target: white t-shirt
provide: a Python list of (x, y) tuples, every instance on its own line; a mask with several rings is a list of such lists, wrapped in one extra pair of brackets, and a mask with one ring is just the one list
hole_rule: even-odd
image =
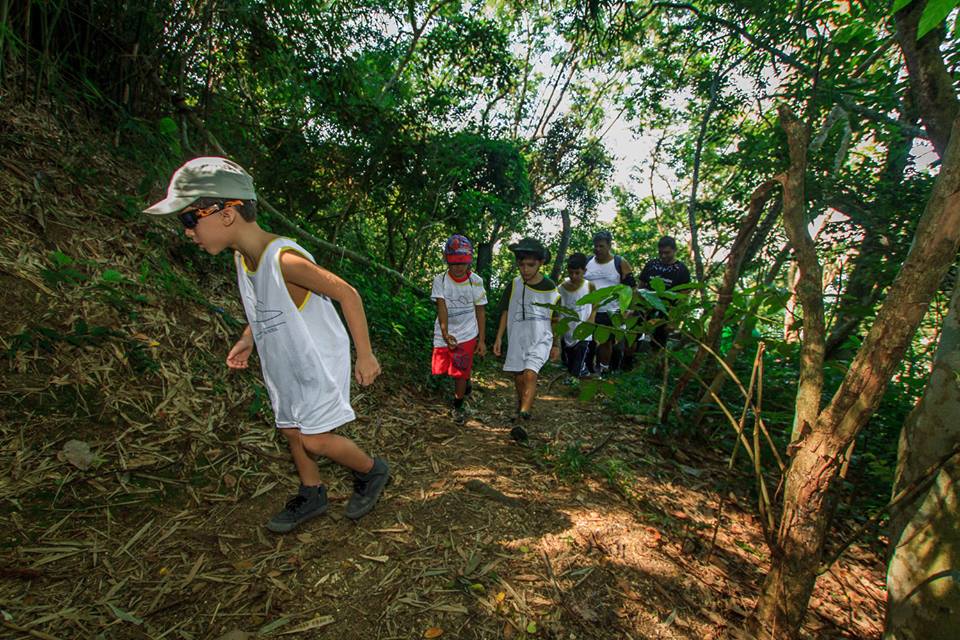
[[(458, 343), (466, 342), (478, 337), (479, 331), (475, 306), (487, 305), (487, 297), (482, 278), (473, 272), (462, 282), (457, 282), (446, 272), (434, 278), (431, 294), (431, 300), (444, 299), (447, 310), (448, 323), (448, 334), (454, 337)], [(444, 347), (448, 344), (443, 338), (438, 318), (435, 324), (434, 347)]]

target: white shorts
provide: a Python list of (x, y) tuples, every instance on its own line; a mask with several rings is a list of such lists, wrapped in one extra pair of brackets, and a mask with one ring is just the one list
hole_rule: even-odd
[(547, 338), (531, 345), (518, 344), (513, 342), (509, 342), (503, 371), (519, 373), (527, 369), (538, 373), (549, 358), (553, 340), (553, 336), (547, 336)]
[(341, 426), (355, 420), (355, 415), (352, 411), (345, 413), (328, 422), (308, 426), (300, 423), (292, 422), (276, 422), (275, 424), (277, 429), (298, 429), (303, 435), (316, 435), (332, 431)]

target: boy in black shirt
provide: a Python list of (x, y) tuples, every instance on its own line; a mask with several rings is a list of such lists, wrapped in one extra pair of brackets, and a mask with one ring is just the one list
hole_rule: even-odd
[[(647, 262), (640, 274), (639, 280), (640, 288), (651, 289), (650, 282), (653, 278), (658, 277), (664, 281), (667, 290), (691, 282), (691, 276), (687, 267), (681, 262), (676, 259), (677, 246), (675, 239), (669, 236), (663, 236), (658, 243), (658, 251), (659, 257)], [(664, 323), (657, 326), (654, 330), (651, 345), (652, 351), (656, 352), (665, 346), (668, 333), (668, 325)]]

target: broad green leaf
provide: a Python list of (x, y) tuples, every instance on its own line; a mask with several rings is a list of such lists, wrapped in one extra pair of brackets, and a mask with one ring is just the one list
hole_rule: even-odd
[(624, 285), (614, 285), (612, 286), (602, 288), (587, 294), (577, 301), (577, 305), (594, 304), (598, 304), (615, 297), (618, 295), (618, 289)]
[(641, 290), (640, 293), (643, 298), (654, 308), (664, 313), (667, 313), (667, 308), (655, 293), (647, 290)]
[(960, 2), (960, 0), (929, 0), (919, 21), (917, 35), (918, 40), (942, 23), (948, 15)]
[(662, 293), (666, 290), (666, 286), (665, 282), (662, 278), (658, 277), (654, 277), (650, 282), (651, 287), (658, 293)]
[(633, 290), (627, 286), (623, 286), (618, 294), (618, 298), (619, 304), (621, 310), (626, 310), (630, 308), (632, 302), (633, 296)]
[(911, 4), (914, 0), (895, 0), (891, 11), (891, 15), (892, 15), (903, 9)]
[(586, 339), (593, 335), (594, 331), (594, 325), (583, 323), (575, 327), (573, 334), (573, 338), (578, 341)]
[(596, 331), (594, 333), (594, 338), (598, 344), (604, 344), (609, 338), (611, 334), (611, 331), (609, 327), (604, 326), (600, 326), (596, 327)]

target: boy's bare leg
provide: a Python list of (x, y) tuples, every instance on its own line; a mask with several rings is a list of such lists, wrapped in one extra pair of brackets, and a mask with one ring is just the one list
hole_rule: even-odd
[(530, 412), (535, 396), (538, 376), (536, 372), (526, 369), (518, 376), (518, 380), (522, 386), (520, 398), (520, 411), (526, 412)]
[(301, 482), (305, 486), (318, 486), (321, 482), (317, 466), (314, 457), (309, 454), (305, 449), (301, 440), (301, 435), (298, 429), (294, 428), (285, 428), (281, 430), (287, 441)]
[(455, 378), (455, 399), (459, 400), (465, 397), (466, 390), (468, 379)]
[(524, 372), (519, 372), (514, 374), (515, 375), (516, 403), (518, 412), (522, 410), (523, 396), (525, 387), (524, 376)]
[(360, 449), (353, 441), (348, 438), (331, 433), (327, 433), (308, 435), (298, 433), (302, 448), (308, 454), (315, 456), (322, 456), (359, 473), (367, 473), (374, 467), (374, 460)]
[(612, 338), (597, 346), (597, 360), (605, 367), (609, 367), (611, 359), (614, 342)]

